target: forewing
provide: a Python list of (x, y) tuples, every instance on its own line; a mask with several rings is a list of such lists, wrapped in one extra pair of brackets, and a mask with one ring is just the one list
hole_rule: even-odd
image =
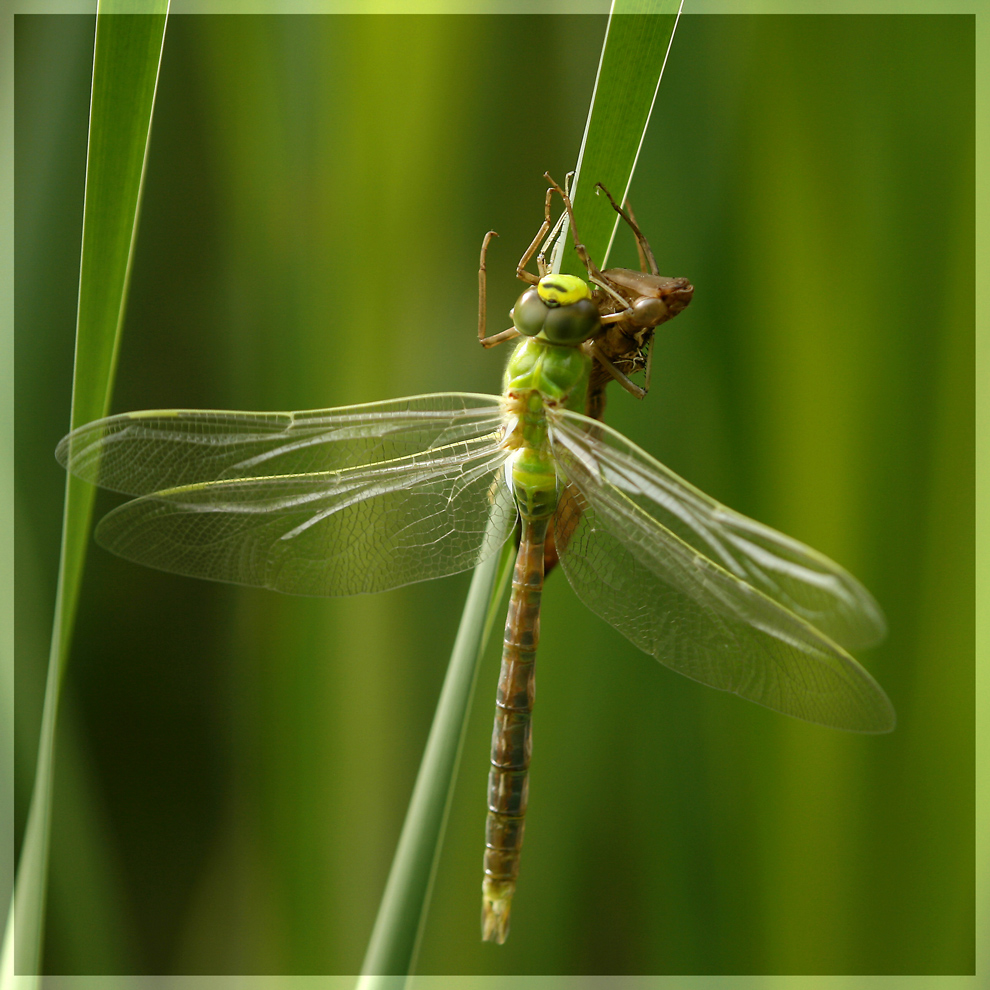
[(297, 412), (242, 412), (190, 410), (155, 410), (120, 414), (81, 426), (60, 441), (55, 456), (70, 472), (94, 484), (126, 494), (141, 495), (208, 481), (279, 475), (300, 475), (372, 465), (462, 442), (473, 442), (501, 428), (500, 401), (494, 396), (465, 393), (437, 393), (354, 406)]
[(512, 529), (516, 514), (501, 471), (508, 452), (501, 447), (501, 418), (495, 397), (445, 394), (314, 413), (276, 414), (190, 412), (119, 415), (76, 431), (59, 448), (72, 470), (109, 487), (134, 491), (192, 476), (216, 478), (155, 490), (112, 511), (97, 528), (97, 542), (127, 559), (175, 573), (307, 595), (337, 596), (385, 590), (470, 569), (499, 547)]
[(611, 428), (566, 410), (559, 416), (559, 444), (572, 460), (583, 460), (590, 475), (612, 485), (665, 528), (732, 575), (766, 595), (846, 648), (868, 646), (882, 639), (886, 631), (883, 615), (874, 598), (859, 581), (836, 563), (806, 545), (726, 507), (690, 484)]
[[(641, 648), (671, 668), (701, 682), (807, 721), (855, 731), (884, 732), (894, 728), (894, 709), (878, 684), (842, 647), (759, 586), (737, 573), (739, 544), (723, 536), (702, 538), (695, 527), (699, 516), (707, 521), (706, 534), (720, 527), (719, 515), (703, 509), (707, 503), (727, 513), (607, 427), (575, 414), (556, 415), (551, 432), (552, 447), (560, 471), (581, 514), (571, 534), (557, 534), (562, 567), (582, 601)], [(719, 557), (726, 544), (734, 548), (730, 567)], [(701, 496), (685, 512), (681, 485), (685, 494)], [(766, 531), (789, 544), (788, 538)]]

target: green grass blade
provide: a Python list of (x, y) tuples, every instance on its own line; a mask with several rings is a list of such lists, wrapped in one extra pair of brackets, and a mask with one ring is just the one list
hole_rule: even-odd
[(475, 570), (404, 825), (362, 968), (361, 990), (397, 985), (413, 965), (421, 936), (458, 768), (480, 658), (492, 625), (492, 617), (512, 566), (513, 544), (509, 541), (501, 554), (492, 556)]
[[(572, 196), (579, 233), (592, 258), (601, 268), (605, 266), (619, 218), (604, 196), (594, 194), (600, 181), (620, 204), (627, 194), (652, 110), (680, 11), (682, 0), (614, 0), (572, 188)], [(554, 270), (586, 275), (569, 235), (560, 239), (554, 254)]]
[[(362, 969), (359, 990), (382, 990), (404, 986), (404, 974), (411, 973), (425, 922), (432, 880), (439, 854), (476, 674), (479, 651), (494, 623), (494, 610), (501, 597), (501, 581), (496, 596), (495, 561), (489, 561), (475, 573), (417, 781)], [(575, 178), (575, 207), (582, 238), (596, 260), (603, 264), (618, 218), (605, 198), (585, 194), (577, 206), (577, 182), (583, 169), (590, 189), (600, 180), (618, 197), (626, 194), (646, 129), (679, 12), (679, 0), (616, 0), (610, 17)], [(568, 237), (569, 255), (564, 253), (564, 270), (584, 274)], [(503, 564), (503, 580), (512, 562), (509, 556)]]
[[(103, 2), (98, 7), (91, 103), (71, 420), (72, 428), (108, 412), (123, 313), (167, 12), (167, 0), (144, 0), (144, 13), (136, 14), (132, 2), (124, 15), (119, 2)], [(37, 974), (42, 946), (51, 808), (54, 747), (59, 697), (78, 600), (95, 490), (71, 477), (67, 480), (56, 602), (36, 774), (15, 888), (15, 907), (9, 916), (0, 971), (0, 984), (5, 989), (13, 984), (14, 974)]]

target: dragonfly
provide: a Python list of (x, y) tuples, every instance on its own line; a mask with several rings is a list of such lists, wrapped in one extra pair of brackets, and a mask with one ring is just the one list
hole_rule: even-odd
[[(539, 642), (545, 547), (551, 535), (563, 571), (581, 601), (639, 648), (682, 675), (796, 718), (849, 731), (880, 734), (894, 728), (894, 709), (879, 684), (847, 651), (876, 642), (885, 632), (883, 615), (870, 593), (843, 568), (805, 545), (717, 503), (603, 422), (585, 414), (596, 351), (614, 317), (592, 287), (598, 275), (580, 241), (570, 199), (564, 198), (569, 231), (590, 279), (545, 271), (520, 295), (502, 339), (520, 338), (508, 360), (502, 395), (449, 392), (298, 413), (156, 409), (115, 415), (79, 427), (59, 442), (57, 458), (71, 473), (89, 482), (135, 497), (106, 515), (95, 530), (98, 544), (127, 559), (168, 572), (303, 595), (342, 596), (378, 592), (469, 570), (518, 539), (503, 645), (489, 775), (482, 901), (482, 937), (504, 943), (518, 876), (528, 797), (535, 660)], [(483, 310), (485, 237), (479, 282)]]

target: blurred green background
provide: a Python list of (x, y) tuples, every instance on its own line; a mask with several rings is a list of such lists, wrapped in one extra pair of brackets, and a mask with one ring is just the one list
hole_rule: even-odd
[[(860, 576), (887, 610), (890, 638), (862, 658), (890, 694), (901, 721), (890, 737), (858, 737), (796, 722), (669, 673), (582, 607), (558, 572), (546, 589), (530, 809), (512, 936), (503, 948), (478, 940), (487, 757), (499, 649), (492, 643), (484, 663), (419, 965), (420, 973), (969, 973), (973, 971), (973, 374), (974, 18), (958, 16), (685, 16), (680, 23), (630, 196), (664, 274), (689, 276), (697, 287), (693, 305), (658, 335), (652, 392), (643, 403), (613, 392), (608, 421), (719, 500), (820, 548)], [(489, 260), (489, 312), (498, 324), (520, 290), (512, 269), (541, 219), (545, 168), (559, 178), (575, 163), (605, 24), (595, 16), (176, 16), (169, 22), (114, 407), (289, 408), (341, 405), (435, 390), (498, 391), (504, 356), (475, 342), (477, 249), (487, 228), (501, 232)], [(354, 600), (295, 599), (157, 574), (93, 549), (89, 558), (59, 740), (45, 971), (60, 973), (354, 973), (359, 968), (425, 739), (467, 584), (466, 575)], [(68, 421), (93, 18), (20, 15), (16, 22), (17, 828), (22, 830), (33, 771), (57, 563), (63, 477), (51, 454)], [(610, 262), (635, 266), (632, 238), (621, 238)]]

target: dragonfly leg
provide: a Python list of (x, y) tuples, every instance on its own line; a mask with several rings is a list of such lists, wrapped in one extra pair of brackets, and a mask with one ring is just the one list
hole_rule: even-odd
[(638, 226), (631, 204), (627, 198), (624, 205), (634, 228), (640, 264), (640, 270), (645, 273), (648, 271), (655, 275), (660, 274), (648, 242)]
[(643, 388), (637, 385), (626, 375), (615, 366), (596, 345), (595, 341), (591, 340), (582, 345), (591, 356), (601, 364), (612, 378), (623, 388), (635, 397), (641, 399), (647, 395), (649, 383), (647, 378), (647, 388)]
[(530, 284), (537, 284), (542, 276), (547, 274), (549, 270), (546, 265), (542, 250), (537, 258), (538, 276), (534, 276), (525, 270), (526, 266), (532, 258), (543, 238), (550, 229), (552, 223), (550, 215), (550, 206), (553, 190), (549, 189), (546, 196), (545, 207), (545, 219), (538, 232), (519, 261), (516, 272), (518, 278)]
[(480, 257), (478, 278), (479, 292), (479, 307), (478, 338), (483, 347), (489, 348), (519, 335), (518, 330), (514, 327), (487, 337), (487, 285), (486, 264), (487, 252), (491, 239), (498, 236), (497, 232), (489, 230), (484, 237)]
[(648, 261), (650, 272), (654, 275), (660, 274), (651, 248), (645, 236), (642, 232), (637, 223), (628, 199), (625, 203), (625, 211), (618, 205), (609, 192), (601, 183), (597, 183), (597, 188), (603, 191), (616, 211), (626, 222), (632, 230), (636, 239), (638, 252), (642, 271), (646, 273)]
[(519, 331), (514, 327), (510, 327), (503, 331), (480, 340), (481, 345), (487, 348), (497, 345), (508, 340), (514, 339), (520, 335)]
[(607, 292), (625, 308), (622, 311), (605, 316), (601, 318), (601, 323), (606, 324), (616, 322), (621, 320), (630, 319), (633, 315), (633, 311), (627, 300), (611, 286), (607, 280), (603, 278), (594, 280), (594, 283)]
[(576, 253), (587, 271), (591, 280), (597, 283), (603, 277), (601, 272), (593, 263), (584, 244), (580, 241), (577, 230), (570, 197), (552, 178), (548, 173), (544, 173), (544, 177), (562, 198), (568, 216)]
[(478, 277), (479, 295), (479, 312), (478, 333), (479, 341), (484, 341), (487, 333), (487, 286), (486, 263), (488, 247), (492, 238), (498, 236), (497, 232), (489, 230), (484, 237), (480, 256)]
[[(551, 272), (551, 267), (546, 261), (546, 252), (556, 245), (561, 230), (567, 219), (567, 214), (565, 210), (547, 236), (537, 256), (537, 264), (542, 275)], [(570, 172), (565, 179), (565, 191), (568, 187), (568, 183), (575, 173)], [(549, 218), (549, 198), (555, 191), (551, 188), (548, 192), (547, 220)]]

